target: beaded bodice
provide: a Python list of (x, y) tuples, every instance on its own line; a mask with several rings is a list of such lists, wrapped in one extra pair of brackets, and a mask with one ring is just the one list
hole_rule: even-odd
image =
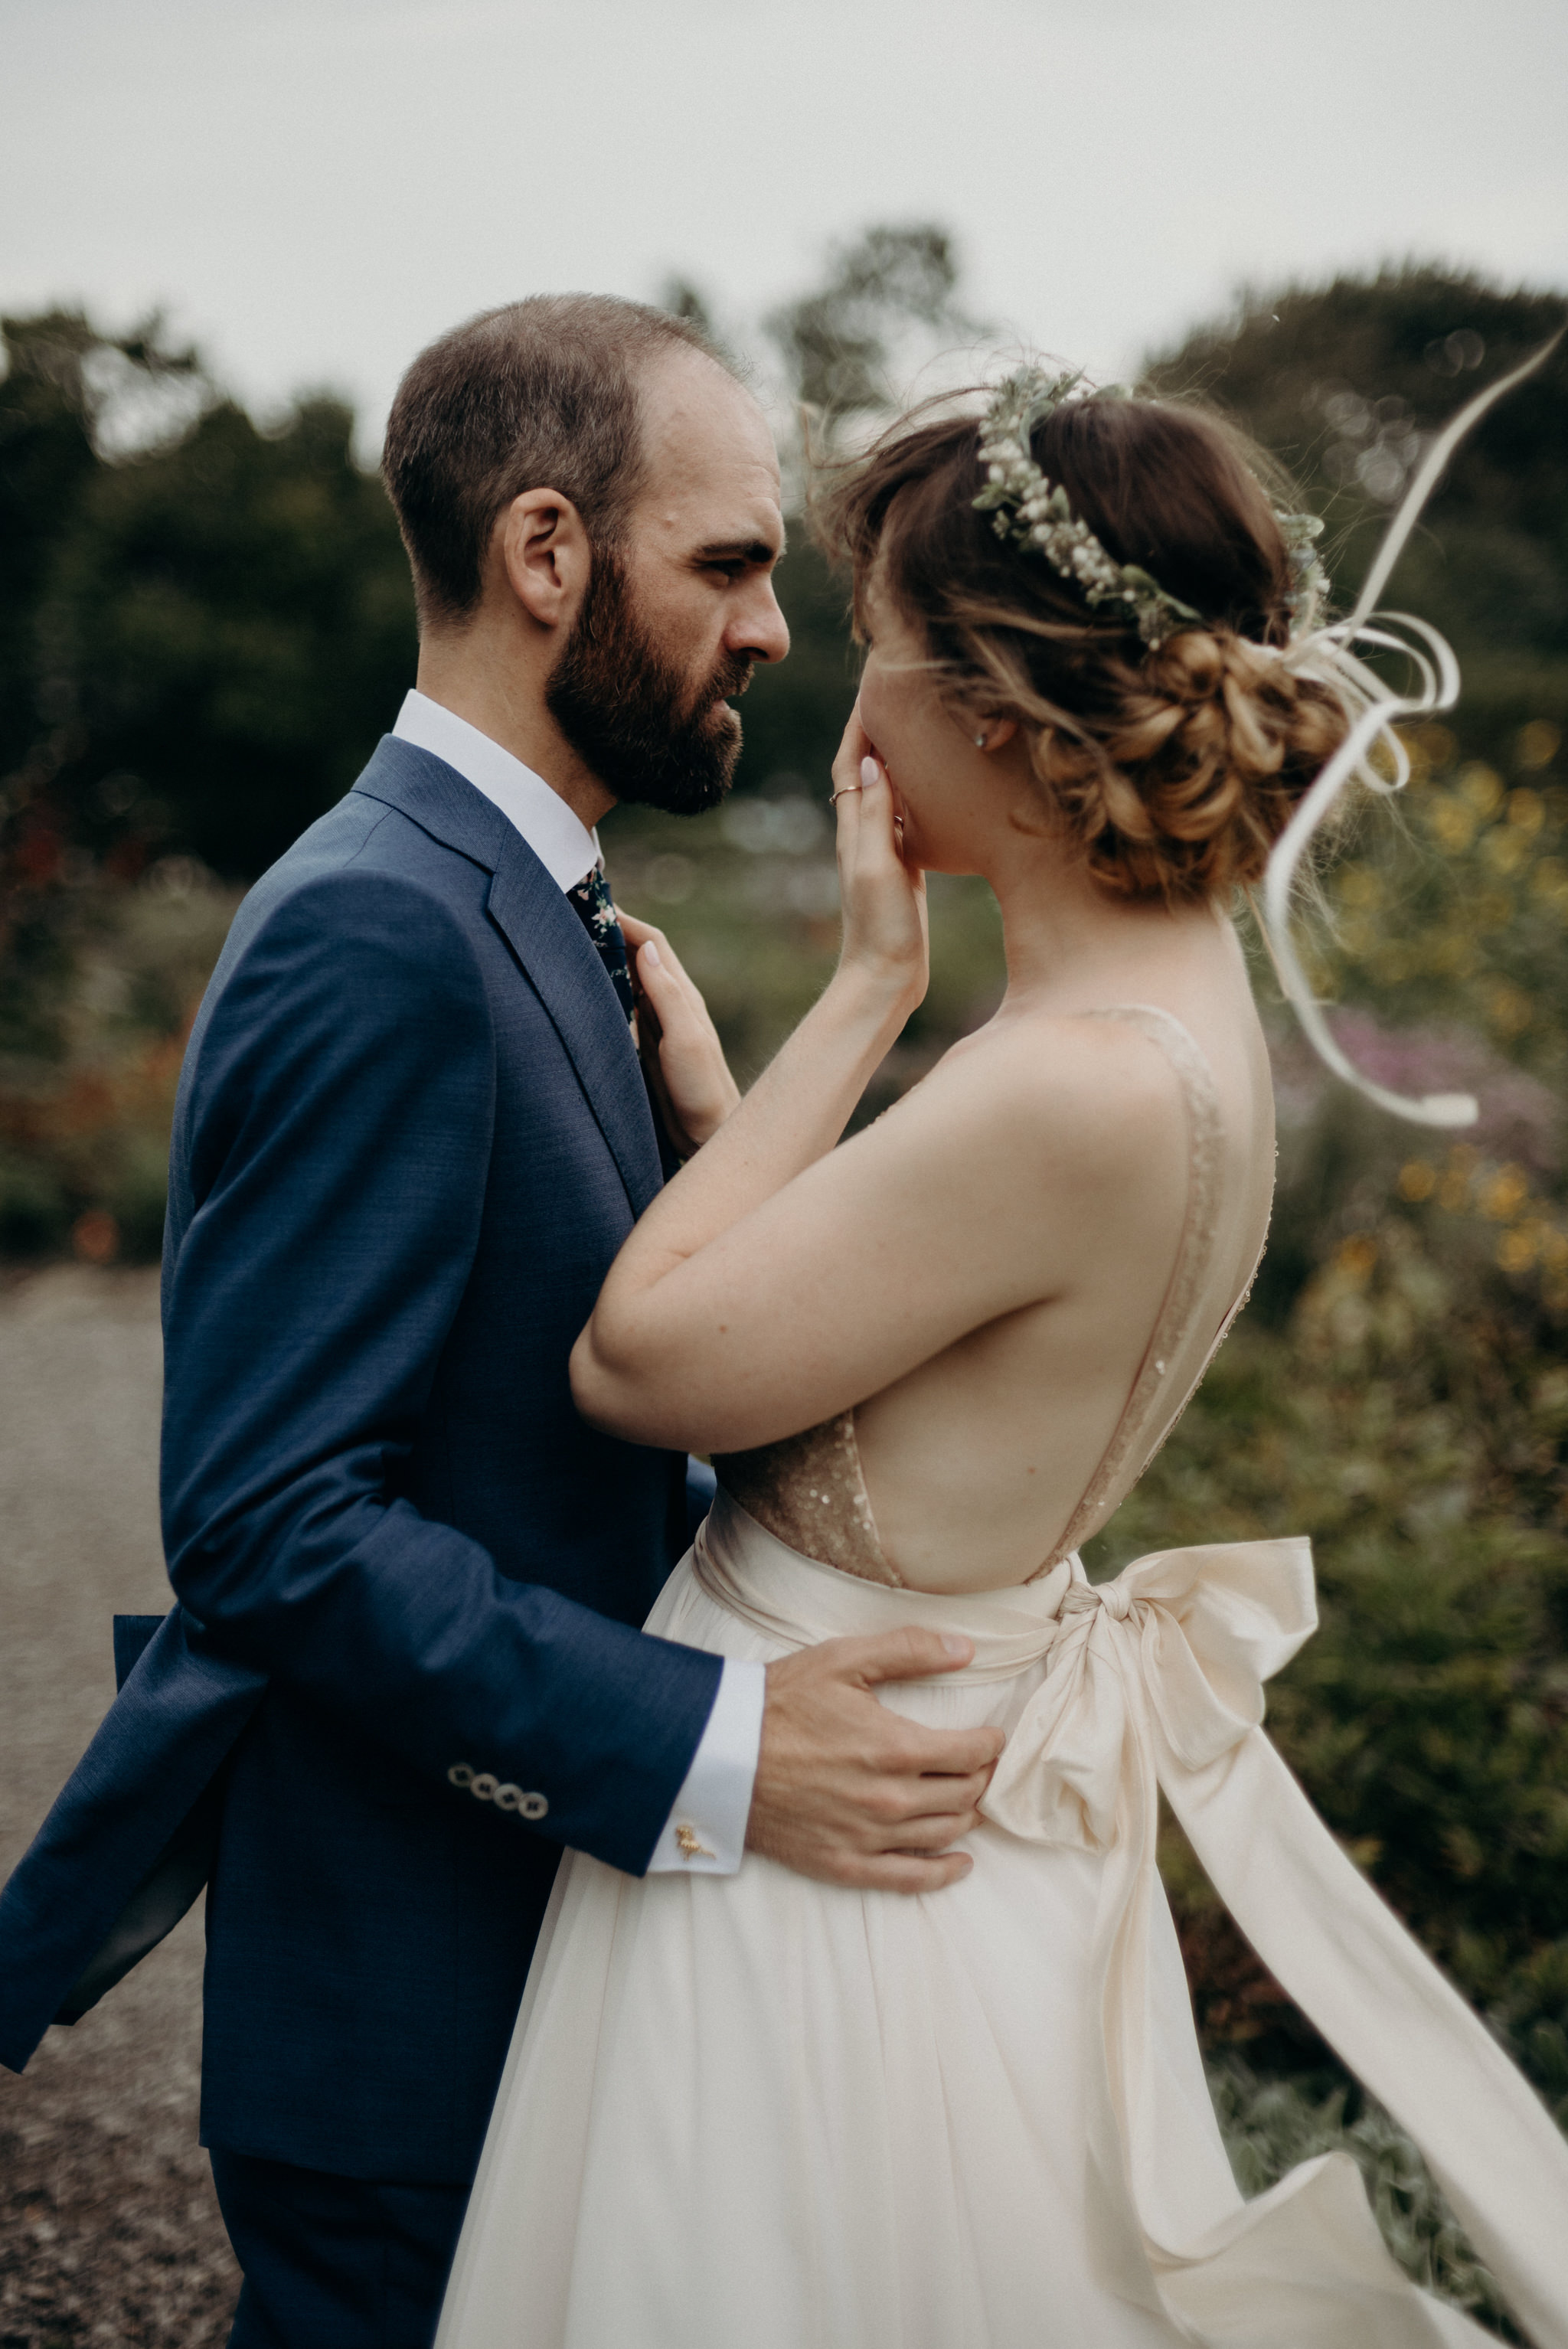
[[(1134, 1025), (1166, 1053), (1181, 1089), (1188, 1133), (1188, 1196), (1175, 1261), (1148, 1344), (1114, 1430), (1063, 1530), (1037, 1572), (1042, 1576), (1097, 1531), (1139, 1479), (1176, 1423), (1250, 1292), (1256, 1264), (1239, 1295), (1214, 1294), (1221, 1209), (1219, 1188), (1221, 1123), (1216, 1089), (1208, 1061), (1185, 1025), (1158, 1006), (1115, 1005), (1084, 1016)], [(883, 1548), (868, 1496), (852, 1411), (757, 1450), (718, 1456), (714, 1463), (721, 1485), (766, 1529), (805, 1556), (870, 1580), (898, 1586), (903, 1579)]]

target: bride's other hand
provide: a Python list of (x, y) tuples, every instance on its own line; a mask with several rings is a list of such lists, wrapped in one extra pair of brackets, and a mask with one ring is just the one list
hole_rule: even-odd
[(740, 1097), (701, 992), (687, 975), (662, 930), (616, 909), (628, 945), (632, 979), (637, 1005), (638, 1042), (646, 1080), (674, 1149), (683, 1160), (693, 1155), (733, 1112)]
[(924, 997), (928, 978), (928, 929), (924, 874), (905, 864), (902, 851), (902, 823), (892, 782), (864, 729), (856, 702), (832, 768), (842, 922), (841, 972), (868, 978), (913, 1008)]

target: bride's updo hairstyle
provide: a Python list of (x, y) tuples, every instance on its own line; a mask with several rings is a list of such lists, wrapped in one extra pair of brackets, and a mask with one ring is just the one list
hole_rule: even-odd
[(865, 456), (832, 469), (813, 506), (817, 533), (827, 552), (852, 566), (857, 622), (871, 579), (925, 642), (941, 690), (971, 722), (1009, 718), (1020, 727), (1049, 818), (1109, 893), (1191, 904), (1256, 881), (1305, 790), (1346, 737), (1348, 717), (1337, 693), (1278, 657), (1289, 637), (1294, 576), (1286, 542), (1264, 485), (1278, 470), (1224, 419), (1196, 406), (1101, 394), (1064, 402), (1035, 427), (1027, 442), (1036, 462), (1117, 564), (1136, 564), (1199, 616), (1151, 649), (1114, 604), (1097, 608), (1041, 554), (1001, 537), (975, 502), (988, 482), (975, 416), (917, 414), (890, 429)]

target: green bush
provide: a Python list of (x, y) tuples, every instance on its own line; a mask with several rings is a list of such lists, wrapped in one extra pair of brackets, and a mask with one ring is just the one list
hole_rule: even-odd
[[(1313, 1537), (1321, 1610), (1319, 1631), (1269, 1690), (1269, 1731), (1334, 1832), (1465, 1993), (1505, 2031), (1524, 2067), (1568, 2127), (1568, 1552), (1563, 1468), (1568, 1444), (1568, 1382), (1558, 1321), (1529, 1286), (1510, 1282), (1479, 1248), (1487, 1226), (1432, 1203), (1390, 1209), (1377, 1227), (1343, 1244), (1282, 1330), (1243, 1320), (1160, 1459), (1088, 1554), (1096, 1576), (1145, 1550), (1174, 1543), (1305, 1533)], [(1327, 2058), (1247, 1949), (1172, 1828), (1161, 1848), (1206, 2044), (1289, 2072)]]

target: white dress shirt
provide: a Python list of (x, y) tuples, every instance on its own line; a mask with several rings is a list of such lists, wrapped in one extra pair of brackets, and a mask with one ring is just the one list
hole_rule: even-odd
[[(707, 1726), (649, 1864), (649, 1870), (733, 1874), (740, 1865), (759, 1750), (766, 1670), (759, 1662), (727, 1659)], [(550, 785), (483, 732), (415, 689), (406, 694), (393, 733), (442, 760), (501, 810), (564, 893), (582, 881), (600, 858), (598, 839)]]

